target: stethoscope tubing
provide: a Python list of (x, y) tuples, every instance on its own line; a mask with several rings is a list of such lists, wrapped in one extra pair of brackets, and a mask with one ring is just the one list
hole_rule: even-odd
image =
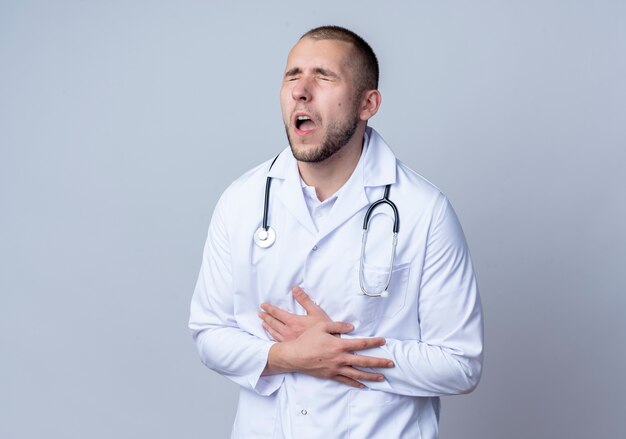
[[(268, 211), (270, 194), (270, 190), (272, 178), (268, 175), (266, 179), (266, 184), (264, 198), (263, 218), (262, 223), (262, 227), (266, 232), (268, 229)], [(280, 154), (275, 157), (270, 165), (269, 170), (271, 169), (278, 158)]]
[[(397, 243), (397, 239), (399, 230), (399, 217), (398, 210), (394, 202), (389, 199), (390, 184), (385, 186), (383, 198), (380, 199), (371, 204), (365, 214), (363, 225), (363, 231), (361, 249), (361, 253), (359, 261), (359, 284), (362, 295), (370, 297), (387, 297), (389, 286), (391, 282), (392, 273)], [(372, 292), (368, 291), (365, 285), (363, 272), (364, 268), (365, 251), (370, 220), (372, 214), (376, 207), (382, 204), (387, 204), (393, 211), (394, 219), (392, 245), (390, 258), (389, 269), (384, 287), (376, 292)]]
[[(359, 283), (362, 295), (370, 297), (387, 297), (389, 287), (391, 280), (399, 230), (399, 215), (398, 210), (394, 202), (389, 199), (390, 184), (387, 184), (382, 198), (372, 203), (367, 210), (364, 218), (361, 251), (359, 263)], [(387, 204), (393, 211), (394, 218), (393, 231), (393, 237), (389, 269), (384, 288), (376, 292), (369, 292), (365, 286), (363, 273), (366, 243), (367, 239), (369, 224), (373, 211), (382, 204)], [(254, 241), (260, 248), (267, 248), (273, 245), (276, 237), (275, 231), (269, 226), (268, 215), (272, 177), (268, 175), (266, 181), (263, 212), (262, 225), (254, 234)], [(280, 154), (274, 158), (269, 168), (270, 171)]]
[(389, 199), (390, 184), (385, 186), (383, 198), (380, 199), (371, 204), (366, 212), (363, 223), (363, 230), (367, 230), (368, 228), (371, 215), (374, 209), (381, 204), (386, 204), (391, 207), (394, 213), (394, 220), (393, 233), (396, 234), (399, 232), (399, 217), (398, 210), (394, 202)]

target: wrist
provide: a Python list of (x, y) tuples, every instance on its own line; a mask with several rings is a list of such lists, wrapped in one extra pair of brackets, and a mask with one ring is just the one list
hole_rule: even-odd
[(285, 349), (288, 342), (277, 342), (272, 345), (268, 353), (267, 362), (266, 367), (264, 371), (264, 375), (272, 375), (294, 371), (289, 365), (289, 361), (287, 357), (288, 349)]

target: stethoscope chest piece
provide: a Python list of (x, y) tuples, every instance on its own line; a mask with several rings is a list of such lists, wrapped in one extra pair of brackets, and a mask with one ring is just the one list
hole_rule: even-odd
[(254, 234), (254, 241), (256, 245), (262, 248), (267, 248), (271, 247), (274, 243), (276, 239), (276, 234), (273, 228), (269, 227), (265, 228), (261, 226), (256, 231)]

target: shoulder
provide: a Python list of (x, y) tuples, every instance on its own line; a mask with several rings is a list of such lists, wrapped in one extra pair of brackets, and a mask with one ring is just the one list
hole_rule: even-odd
[(228, 185), (221, 194), (214, 208), (214, 212), (212, 221), (217, 221), (230, 224), (234, 218), (242, 219), (250, 215), (253, 210), (260, 211), (259, 203), (262, 203), (266, 179), (270, 165), (273, 159), (273, 157), (260, 164), (242, 174)]
[(265, 182), (268, 175), (268, 171), (274, 158), (272, 157), (244, 173), (229, 184), (222, 194), (220, 201), (236, 200), (240, 200), (245, 196), (250, 196), (252, 191), (254, 193), (265, 190)]
[(442, 196), (440, 189), (428, 180), (397, 158), (392, 148), (374, 128), (368, 127), (369, 143), (372, 149), (368, 154), (368, 160), (365, 165), (366, 183), (370, 183), (374, 186), (394, 181), (391, 191), (394, 191), (394, 185), (397, 193), (413, 197), (427, 198), (429, 199), (438, 198)]
[(426, 242), (438, 242), (442, 245), (453, 246), (460, 248), (466, 246), (464, 235), (456, 213), (447, 197), (440, 189), (427, 179), (413, 170), (405, 164), (397, 160), (396, 196), (392, 184), (390, 198), (395, 198), (402, 223), (407, 227), (403, 229), (409, 233), (418, 233), (425, 232)]
[(410, 198), (413, 202), (421, 204), (423, 206), (428, 206), (434, 210), (441, 208), (442, 204), (448, 203), (445, 195), (436, 185), (414, 170), (400, 160), (396, 159), (397, 167), (396, 178), (398, 189), (402, 195)]
[(412, 187), (415, 190), (422, 192), (427, 196), (438, 196), (443, 193), (436, 185), (414, 170), (400, 160), (396, 158), (397, 170), (397, 179), (400, 184), (405, 184)]
[[(430, 215), (435, 215), (448, 200), (437, 186), (397, 158), (393, 150), (376, 130), (369, 128), (370, 142), (374, 148), (369, 171), (372, 175), (377, 173), (388, 176), (382, 179), (388, 182), (393, 178), (393, 183), (390, 189), (390, 198), (395, 200), (398, 207), (402, 206), (404, 211)], [(376, 178), (371, 179), (377, 182)]]

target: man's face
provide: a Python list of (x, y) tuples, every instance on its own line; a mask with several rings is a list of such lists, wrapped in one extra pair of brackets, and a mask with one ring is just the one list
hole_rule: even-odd
[(292, 151), (297, 160), (307, 162), (320, 162), (331, 156), (345, 145), (352, 137), (359, 121), (358, 108), (359, 102), (356, 95), (356, 89), (353, 79), (353, 73), (348, 63), (352, 45), (346, 42), (333, 40), (317, 40), (305, 38), (297, 43), (289, 54), (280, 96), (282, 113), (287, 134)]

